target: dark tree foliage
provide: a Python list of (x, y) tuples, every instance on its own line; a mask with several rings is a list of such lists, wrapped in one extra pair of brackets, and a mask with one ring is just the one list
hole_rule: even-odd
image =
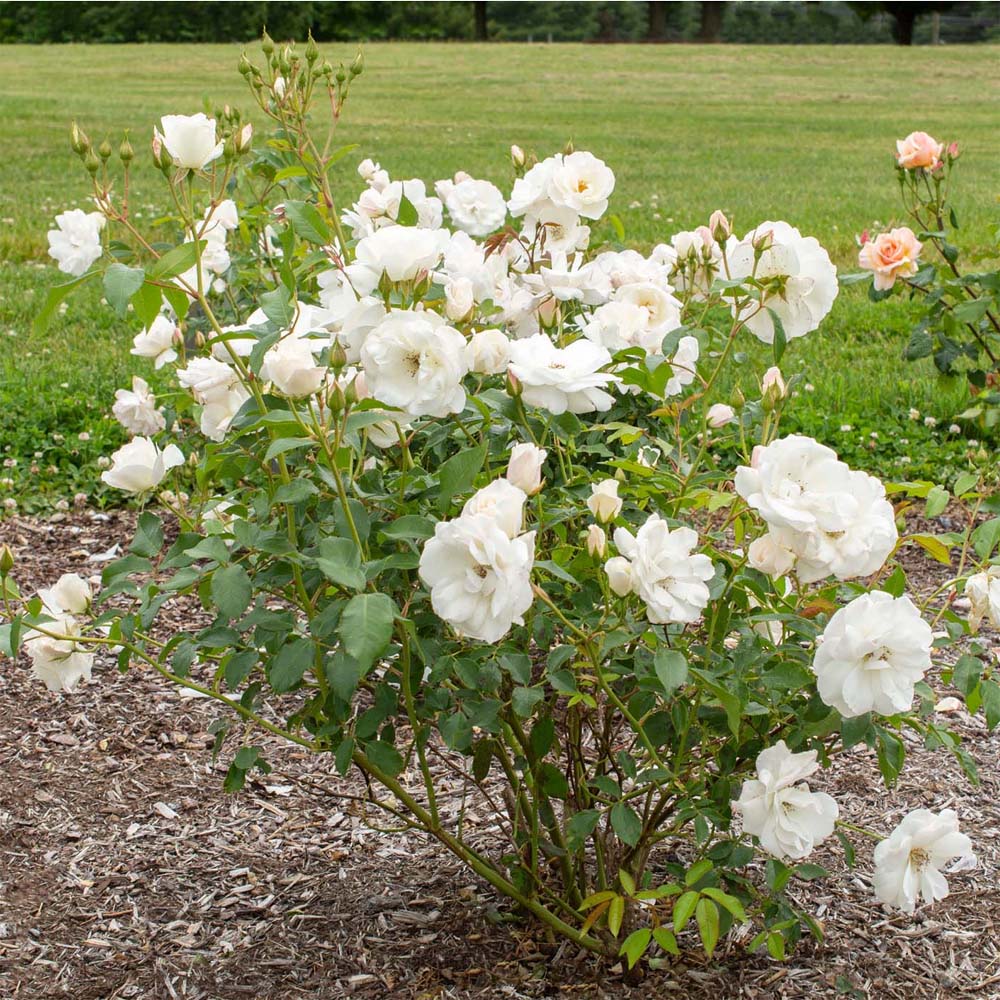
[(934, 9), (946, 11), (941, 19), (941, 41), (966, 42), (1000, 38), (1000, 3), (944, 3), (735, 2), (684, 3), (640, 0), (581, 2), (570, 0), (490, 0), (374, 2), (370, 0), (347, 0), (343, 2), (247, 0), (243, 2), (82, 2), (0, 2), (0, 42), (52, 43), (69, 42), (113, 43), (130, 42), (246, 42), (258, 37), (263, 26), (277, 39), (304, 38), (309, 30), (320, 41), (413, 40), (567, 41), (624, 42), (653, 41), (708, 41), (768, 43), (921, 43), (930, 40), (930, 18), (919, 16)]

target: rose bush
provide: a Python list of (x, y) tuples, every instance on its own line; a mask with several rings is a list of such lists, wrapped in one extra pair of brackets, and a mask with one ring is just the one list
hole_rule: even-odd
[[(121, 669), (148, 669), (220, 703), (215, 752), (228, 754), (227, 791), (269, 765), (254, 727), (329, 758), (332, 771), (362, 771), (372, 805), (433, 838), (549, 930), (604, 956), (677, 953), (691, 924), (709, 954), (735, 922), (755, 921), (754, 945), (780, 956), (814, 920), (786, 894), (789, 880), (824, 874), (804, 858), (834, 835), (854, 854), (823, 769), (858, 743), (874, 749), (889, 786), (905, 762), (904, 729), (951, 752), (973, 779), (973, 761), (935, 714), (927, 674), (933, 654), (971, 631), (946, 601), (975, 569), (976, 621), (994, 598), (982, 578), (1000, 535), (1000, 522), (970, 519), (964, 535), (899, 535), (896, 518), (916, 493), (939, 513), (943, 490), (909, 483), (894, 511), (882, 483), (841, 463), (831, 448), (780, 430), (790, 391), (777, 366), (789, 340), (817, 330), (837, 294), (835, 269), (817, 241), (784, 222), (760, 223), (738, 240), (722, 213), (644, 254), (599, 240), (616, 178), (592, 153), (569, 150), (536, 162), (515, 146), (512, 195), (460, 173), (429, 188), (363, 160), (364, 189), (348, 207), (335, 199), (333, 181), (352, 149), (330, 141), (362, 63), (334, 70), (310, 42), (303, 52), (265, 40), (263, 69), (244, 57), (239, 67), (274, 134), (258, 144), (240, 112), (164, 117), (152, 148), (176, 214), (153, 238), (135, 224), (110, 161), (74, 126), (73, 144), (93, 178), (98, 221), (73, 220), (72, 249), (55, 239), (52, 252), (78, 276), (52, 291), (39, 322), (80, 282), (101, 281), (110, 307), (136, 320), (135, 353), (173, 371), (177, 384), (158, 401), (141, 378), (119, 392), (112, 411), (134, 438), (113, 456), (104, 480), (143, 506), (129, 553), (106, 567), (100, 595), (73, 578), (22, 598), (10, 552), (0, 550), (4, 653), (25, 652), (40, 680), (66, 692), (90, 679), (96, 648), (116, 652)], [(973, 853), (952, 812), (908, 817), (876, 853), (877, 897), (905, 909), (947, 893), (941, 865)], [(719, 375), (750, 336), (774, 346), (758, 398), (719, 399)], [(996, 726), (1000, 689), (978, 645), (943, 673)], [(961, 552), (949, 582), (917, 603), (892, 555), (909, 544), (946, 563)], [(456, 777), (503, 833), (487, 844), (442, 805), (442, 774)], [(157, 615), (178, 598), (199, 601), (208, 622), (165, 634)], [(333, 109), (328, 137), (311, 120), (314, 103)], [(126, 181), (134, 152), (126, 139), (120, 156)], [(177, 538), (165, 544), (164, 516), (177, 521)], [(978, 504), (974, 478), (955, 490)]]

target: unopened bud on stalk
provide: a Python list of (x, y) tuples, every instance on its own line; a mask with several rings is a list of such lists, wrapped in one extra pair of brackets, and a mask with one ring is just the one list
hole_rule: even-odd
[(274, 51), (275, 46), (273, 40), (268, 34), (265, 27), (262, 33), (261, 45), (261, 49), (265, 55), (270, 56)]
[(509, 395), (514, 398), (521, 397), (523, 390), (523, 386), (519, 379), (508, 369), (506, 380), (506, 388)]
[(606, 555), (607, 549), (607, 535), (604, 529), (598, 524), (591, 524), (588, 529), (586, 543), (589, 555), (594, 558), (602, 558)]
[(127, 131), (120, 145), (119, 150), (119, 156), (122, 162), (127, 166), (135, 158), (135, 152), (129, 140)]
[(204, 335), (201, 331), (196, 331), (194, 338), (194, 343), (196, 348), (200, 350), (205, 346), (206, 341)]
[(328, 61), (324, 61), (321, 69), (321, 73), (324, 77), (329, 78), (333, 73), (333, 68), (332, 64)]
[(241, 55), (238, 65), (238, 71), (242, 76), (247, 77), (252, 73), (253, 67), (245, 51)]
[(328, 402), (331, 412), (335, 414), (341, 412), (345, 409), (347, 402), (345, 392), (339, 383), (335, 383), (328, 397)]
[(252, 141), (253, 127), (251, 123), (248, 123), (242, 127), (237, 135), (236, 140), (237, 149), (240, 154), (244, 154), (250, 150)]
[(364, 67), (364, 62), (363, 53), (359, 50), (349, 68), (349, 72), (352, 78), (359, 76), (362, 74)]
[(342, 85), (347, 79), (347, 73), (342, 63), (338, 69), (335, 76), (337, 83)]
[(98, 152), (102, 161), (106, 162), (112, 156), (112, 147), (107, 138), (99, 145)]
[(90, 141), (86, 134), (80, 129), (75, 121), (71, 124), (71, 146), (74, 152), (82, 157), (90, 150)]
[(737, 410), (741, 409), (745, 404), (745, 396), (738, 386), (733, 389), (733, 390), (730, 396), (730, 405)]
[(563, 150), (563, 155), (570, 155), (575, 152), (575, 147), (573, 141), (569, 140), (566, 144)]
[(510, 147), (511, 160), (515, 169), (520, 170), (525, 166), (526, 160), (526, 156), (523, 149), (519, 146), (515, 144)]
[(231, 136), (225, 140), (223, 151), (223, 156), (226, 161), (232, 161), (239, 155), (235, 136)]
[(92, 177), (96, 175), (101, 165), (97, 155), (94, 153), (93, 149), (89, 149), (84, 157), (84, 165), (88, 172)]
[(345, 406), (353, 407), (359, 400), (359, 394), (357, 384), (357, 378), (353, 378), (343, 391), (345, 402)]
[(347, 358), (345, 350), (341, 343), (337, 340), (331, 348), (329, 354), (329, 365), (333, 368), (335, 372), (342, 370), (347, 362)]
[(305, 57), (310, 66), (317, 60), (319, 53), (318, 47), (310, 32), (305, 50)]
[(711, 214), (708, 225), (708, 228), (711, 232), (716, 242), (723, 243), (732, 233), (732, 224), (721, 210), (716, 210)]
[(787, 396), (788, 392), (787, 387), (779, 368), (772, 366), (764, 375), (762, 381), (762, 405), (765, 412), (772, 412)]
[(5, 544), (0, 547), (0, 576), (7, 576), (13, 568), (15, 563), (13, 553), (8, 544)]

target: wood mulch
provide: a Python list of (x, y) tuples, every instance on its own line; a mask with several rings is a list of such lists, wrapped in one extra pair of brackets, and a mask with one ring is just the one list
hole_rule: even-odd
[[(281, 1000), (341, 998), (419, 1000), (516, 1000), (560, 998), (860, 998), (1000, 998), (1000, 730), (988, 735), (981, 717), (950, 713), (982, 773), (982, 788), (972, 789), (951, 757), (908, 740), (909, 758), (898, 788), (885, 791), (872, 753), (860, 746), (843, 755), (820, 784), (839, 801), (843, 818), (888, 832), (904, 813), (919, 806), (956, 808), (980, 858), (977, 871), (950, 876), (951, 897), (910, 917), (881, 909), (871, 894), (871, 843), (857, 841), (858, 863), (849, 871), (838, 846), (825, 845), (813, 858), (834, 872), (832, 879), (794, 885), (796, 899), (823, 923), (823, 943), (804, 941), (784, 964), (744, 950), (748, 934), (734, 934), (708, 963), (689, 939), (682, 959), (629, 987), (622, 974), (565, 945), (553, 946), (516, 921), (488, 890), (441, 848), (415, 834), (371, 829), (358, 803), (338, 796), (364, 793), (356, 779), (338, 779), (330, 762), (256, 735), (275, 771), (252, 779), (240, 795), (222, 793), (225, 759), (213, 763), (208, 728), (219, 713), (215, 703), (181, 697), (143, 669), (121, 675), (106, 658), (98, 660), (92, 684), (71, 695), (51, 695), (30, 678), (25, 661), (0, 664), (0, 998), (89, 1000)], [(63, 572), (98, 573), (102, 564), (87, 560), (130, 538), (131, 515), (81, 513), (52, 521), (17, 519), (0, 522), (0, 539), (15, 548), (18, 580), (26, 592), (52, 582)], [(469, 820), (485, 844), (493, 833), (473, 809)], [(187, 604), (174, 611), (178, 626), (199, 611)], [(934, 677), (940, 696), (952, 694)]]

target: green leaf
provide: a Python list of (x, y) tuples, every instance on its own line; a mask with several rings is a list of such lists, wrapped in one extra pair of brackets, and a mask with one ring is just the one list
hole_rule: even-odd
[(295, 308), (291, 294), (284, 285), (280, 285), (275, 289), (260, 295), (259, 300), (260, 307), (264, 312), (270, 322), (280, 329), (284, 330), (290, 327), (295, 317)]
[[(196, 265), (199, 249), (199, 243), (191, 241), (179, 245), (166, 252), (149, 267), (149, 277), (156, 280), (163, 280), (175, 277), (191, 269)], [(207, 245), (207, 241), (201, 240), (200, 245), (202, 251)]]
[(535, 708), (544, 696), (544, 692), (541, 688), (517, 686), (513, 690), (511, 696), (512, 707), (517, 715), (523, 718), (530, 717)]
[(301, 681), (307, 670), (314, 666), (315, 646), (309, 639), (297, 638), (282, 647), (269, 666), (268, 676), (272, 689), (278, 693), (289, 691)]
[(688, 676), (688, 664), (684, 655), (675, 649), (659, 648), (654, 655), (654, 669), (667, 697), (684, 684)]
[(712, 956), (719, 939), (720, 929), (719, 909), (714, 902), (706, 898), (701, 898), (698, 902), (696, 908), (696, 918), (700, 935), (707, 956)]
[(953, 487), (955, 495), (960, 497), (976, 488), (979, 481), (979, 477), (977, 473), (967, 472), (962, 472), (956, 479)]
[(701, 671), (691, 669), (690, 673), (719, 701), (726, 714), (728, 726), (734, 737), (739, 737), (742, 707), (739, 698), (734, 694), (714, 681)]
[(455, 455), (440, 466), (439, 475), (438, 508), (441, 513), (446, 512), (454, 495), (465, 491), (471, 486), (484, 463), (486, 455), (486, 446), (482, 445), (475, 448), (469, 448)]
[(718, 888), (710, 886), (701, 890), (702, 895), (711, 898), (721, 907), (725, 909), (738, 921), (745, 923), (750, 921), (740, 900)]
[(945, 509), (950, 499), (950, 493), (941, 487), (936, 485), (929, 491), (926, 501), (925, 512), (925, 516), (929, 518), (938, 517)]
[(829, 877), (829, 872), (821, 866), (813, 863), (803, 863), (795, 866), (794, 873), (796, 877), (808, 881)]
[(1000, 518), (994, 518), (978, 526), (971, 534), (971, 541), (979, 559), (984, 560), (990, 556), (1000, 539)]
[(686, 873), (684, 881), (686, 886), (691, 887), (695, 886), (699, 881), (713, 869), (713, 862), (707, 859), (702, 859), (694, 864)]
[(904, 358), (909, 361), (913, 361), (928, 357), (933, 353), (933, 339), (930, 333), (922, 329), (917, 329), (912, 332), (910, 339), (904, 352)]
[(982, 702), (988, 728), (991, 732), (1000, 722), (1000, 686), (993, 680), (982, 681), (981, 690)]
[(45, 302), (34, 318), (33, 325), (34, 332), (39, 333), (44, 332), (58, 307), (74, 289), (101, 272), (90, 271), (85, 274), (63, 283), (50, 287)]
[(423, 540), (433, 536), (435, 529), (435, 522), (429, 518), (418, 515), (411, 514), (402, 516), (380, 527), (379, 531), (387, 538), (399, 538), (409, 540)]
[(163, 544), (164, 538), (162, 523), (159, 517), (149, 511), (144, 511), (139, 516), (137, 524), (136, 533), (130, 546), (130, 551), (141, 557), (151, 558), (159, 552)]
[(361, 568), (361, 555), (353, 540), (344, 538), (325, 538), (319, 544), (320, 555), (316, 560), (316, 564), (325, 577), (335, 583), (350, 590), (363, 590), (366, 583), (365, 575)]
[(952, 679), (953, 685), (967, 698), (971, 695), (981, 680), (983, 669), (983, 664), (978, 658), (969, 654), (963, 654), (956, 662), (953, 668)]
[(619, 801), (612, 809), (610, 815), (612, 827), (619, 838), (629, 846), (636, 846), (642, 833), (642, 821), (636, 812), (625, 801)]
[(145, 271), (141, 268), (132, 268), (119, 263), (112, 263), (104, 273), (103, 286), (106, 299), (119, 316), (124, 316), (130, 299), (142, 286), (145, 280)]
[(672, 915), (672, 920), (675, 933), (680, 933), (687, 924), (694, 913), (700, 897), (698, 891), (690, 890), (680, 895), (674, 905)]
[(278, 487), (273, 497), (273, 504), (294, 504), (302, 502), (318, 492), (317, 488), (308, 478), (296, 478)]
[(358, 594), (349, 600), (342, 613), (338, 631), (346, 652), (366, 668), (388, 647), (392, 635), (394, 620), (398, 612), (394, 602), (386, 593)]
[(266, 451), (264, 461), (267, 462), (279, 455), (298, 448), (310, 446), (315, 446), (315, 441), (311, 438), (303, 438), (282, 438), (274, 440)]
[(234, 691), (246, 680), (256, 663), (259, 654), (254, 650), (244, 650), (233, 655), (225, 660), (224, 676), (227, 687), (230, 691)]
[(331, 242), (332, 236), (329, 227), (314, 205), (300, 201), (285, 201), (284, 206), (284, 212), (295, 233), (309, 242), (320, 245), (326, 245)]
[(412, 227), (417, 225), (419, 221), (419, 215), (414, 205), (405, 194), (401, 195), (399, 207), (396, 218), (396, 222), (402, 226)]
[(618, 955), (626, 957), (629, 969), (633, 968), (648, 946), (652, 936), (651, 928), (643, 927), (631, 933), (622, 944)]
[(131, 299), (135, 314), (146, 329), (150, 326), (159, 314), (162, 302), (162, 292), (159, 286), (146, 281)]
[(669, 929), (661, 926), (652, 930), (652, 934), (654, 939), (660, 948), (672, 955), (679, 956), (680, 952), (675, 936)]
[(242, 565), (235, 563), (219, 569), (212, 574), (211, 585), (211, 595), (213, 602), (227, 620), (233, 620), (241, 616), (247, 609), (252, 599), (252, 585), (248, 574)]
[(390, 777), (395, 777), (403, 771), (404, 763), (403, 758), (393, 745), (380, 740), (369, 742), (365, 747), (365, 751), (369, 759), (374, 766), (385, 773)]
[(567, 847), (571, 850), (577, 850), (586, 842), (593, 832), (600, 820), (602, 814), (597, 810), (584, 810), (573, 815), (567, 825)]
[(609, 906), (607, 919), (608, 923), (608, 928), (612, 935), (617, 938), (624, 918), (625, 900), (623, 897), (616, 895), (611, 901)]

